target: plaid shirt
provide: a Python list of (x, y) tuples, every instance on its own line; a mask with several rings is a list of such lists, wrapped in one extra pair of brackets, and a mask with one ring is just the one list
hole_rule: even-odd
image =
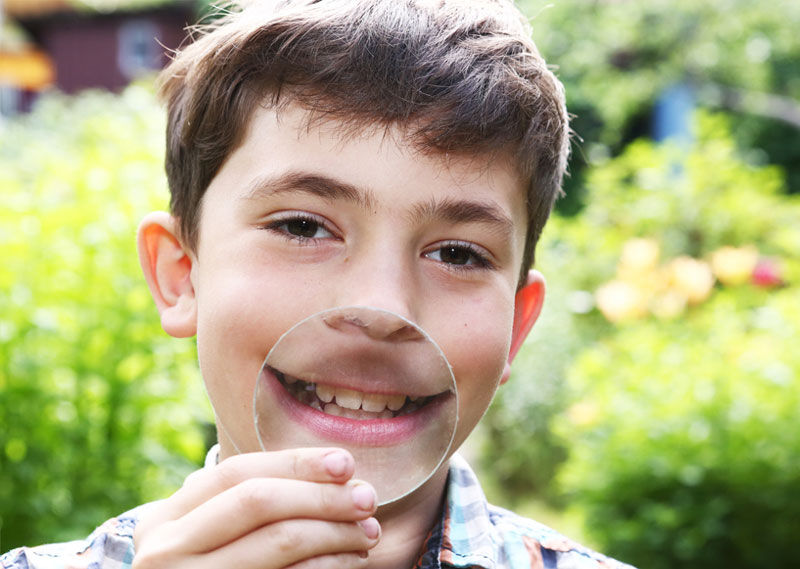
[[(440, 520), (427, 536), (414, 569), (478, 568), (483, 569), (618, 569), (631, 568), (580, 546), (546, 527), (488, 503), (474, 473), (463, 459), (457, 455), (451, 458), (446, 501)], [(134, 555), (133, 532), (143, 505), (105, 523), (84, 540), (13, 550), (0, 557), (1, 569), (130, 569)], [(206, 460), (206, 467), (216, 463), (218, 447), (213, 447)]]

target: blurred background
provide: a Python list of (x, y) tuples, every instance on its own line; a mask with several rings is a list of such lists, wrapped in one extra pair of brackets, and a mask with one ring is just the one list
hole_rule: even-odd
[[(537, 46), (565, 84), (575, 135), (567, 190), (540, 244), (536, 264), (548, 279), (549, 294), (542, 317), (515, 363), (515, 368), (467, 449), (492, 500), (532, 516), (597, 549), (644, 568), (800, 567), (800, 253), (800, 3), (794, 1), (690, 0), (530, 0), (517, 3), (531, 20)], [(199, 0), (0, 0), (0, 435), (0, 549), (82, 537), (103, 520), (145, 501), (167, 496), (199, 465), (214, 436), (191, 342), (168, 338), (161, 330), (137, 262), (133, 235), (140, 216), (168, 204), (162, 167), (164, 116), (153, 94), (153, 75), (208, 6)]]

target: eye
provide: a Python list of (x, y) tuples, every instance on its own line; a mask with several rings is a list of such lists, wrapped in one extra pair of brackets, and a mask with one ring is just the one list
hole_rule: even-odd
[(309, 240), (324, 239), (335, 237), (332, 232), (327, 229), (322, 221), (311, 216), (295, 214), (295, 215), (279, 218), (268, 223), (262, 228), (281, 234), (289, 239), (296, 239), (302, 241)]
[(332, 235), (317, 222), (310, 219), (299, 218), (295, 219), (289, 220), (282, 224), (282, 227), (285, 227), (287, 233), (298, 237), (307, 238), (311, 238), (328, 237)]
[(425, 254), (426, 257), (445, 264), (455, 268), (471, 269), (490, 268), (494, 265), (489, 261), (488, 255), (484, 253), (475, 246), (468, 243), (455, 242), (457, 243), (446, 243), (431, 251)]

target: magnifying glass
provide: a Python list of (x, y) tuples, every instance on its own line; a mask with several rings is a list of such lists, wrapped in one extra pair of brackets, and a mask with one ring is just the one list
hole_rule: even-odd
[(439, 468), (447, 457), (454, 440), (458, 414), (458, 395), (452, 369), (442, 351), (425, 331), (404, 317), (383, 309), (355, 306), (329, 309), (306, 318), (287, 331), (270, 350), (257, 379), (254, 396), (254, 422), (260, 445), (266, 451), (306, 447), (337, 447), (347, 449), (355, 458), (355, 477), (370, 482), (376, 490), (380, 506), (398, 500), (425, 483)]

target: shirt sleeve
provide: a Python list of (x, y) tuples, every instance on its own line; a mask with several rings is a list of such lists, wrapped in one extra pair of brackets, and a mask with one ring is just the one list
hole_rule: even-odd
[(109, 520), (99, 527), (85, 540), (43, 545), (35, 547), (23, 547), (8, 552), (0, 557), (0, 568), (5, 569), (130, 569), (134, 556), (133, 533), (138, 517), (135, 510), (117, 518)]

